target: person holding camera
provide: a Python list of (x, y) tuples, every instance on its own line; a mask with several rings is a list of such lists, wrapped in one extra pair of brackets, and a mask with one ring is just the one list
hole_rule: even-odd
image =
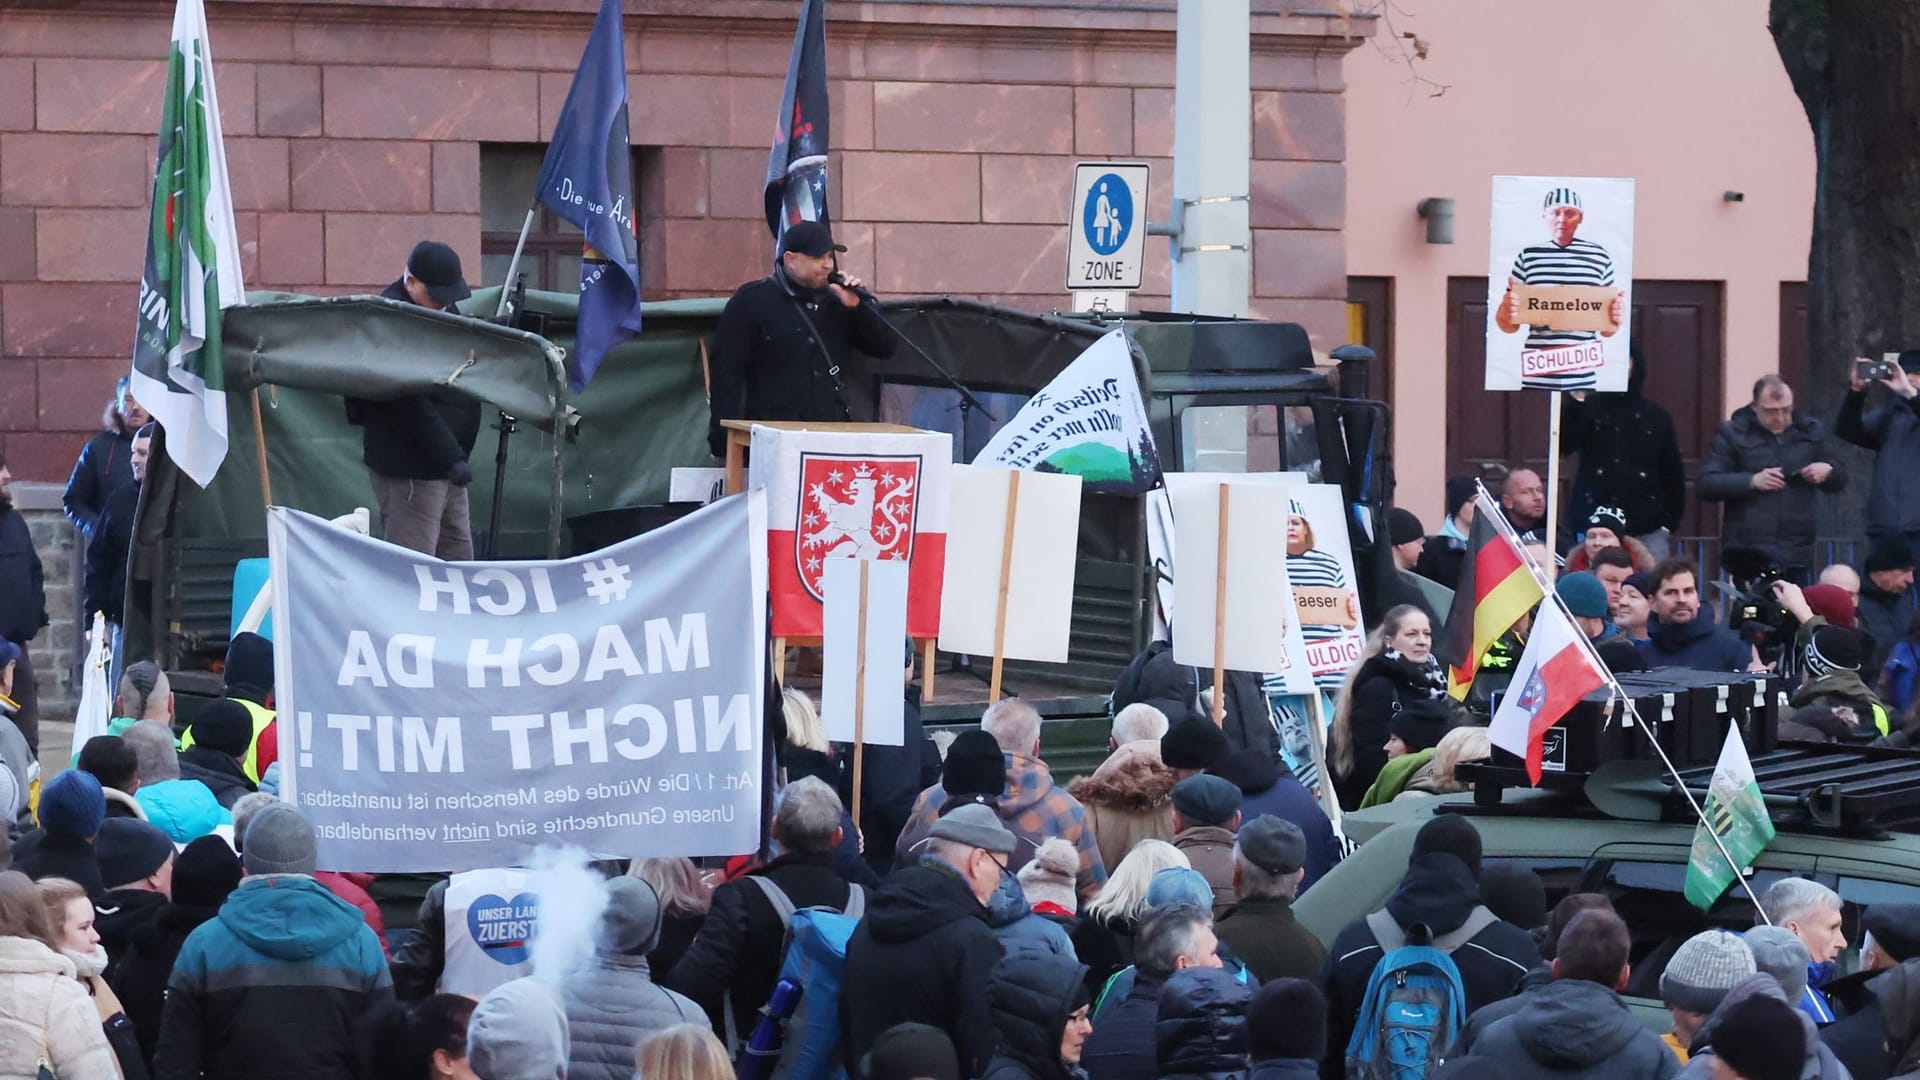
[(1752, 404), (1741, 408), (1719, 427), (1697, 484), (1700, 498), (1726, 503), (1722, 532), (1723, 545), (1767, 546), (1778, 554), (1783, 575), (1794, 582), (1806, 583), (1813, 562), (1818, 516), (1818, 492), (1840, 492), (1848, 481), (1845, 469), (1831, 460), (1825, 428), (1817, 419), (1795, 413), (1793, 390), (1777, 375), (1769, 374), (1755, 382)]
[[(1897, 362), (1856, 359), (1850, 371), (1850, 390), (1843, 399), (1834, 429), (1839, 439), (1877, 453), (1868, 501), (1868, 533), (1874, 546), (1898, 542), (1920, 555), (1920, 394), (1912, 378), (1920, 373), (1920, 349), (1898, 353)], [(1869, 411), (1865, 409), (1870, 386), (1876, 382), (1888, 392), (1886, 402)]]

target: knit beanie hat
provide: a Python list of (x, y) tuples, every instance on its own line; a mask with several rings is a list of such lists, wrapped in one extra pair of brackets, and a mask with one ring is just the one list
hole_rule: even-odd
[(1189, 715), (1174, 722), (1160, 741), (1162, 761), (1167, 767), (1177, 769), (1209, 769), (1230, 753), (1232, 749), (1224, 733), (1211, 720)]
[(1792, 931), (1776, 926), (1760, 925), (1752, 928), (1743, 935), (1743, 939), (1753, 953), (1756, 969), (1773, 977), (1780, 985), (1789, 1001), (1797, 1001), (1805, 991), (1808, 979), (1808, 966), (1811, 960), (1808, 948)]
[(175, 854), (173, 843), (166, 833), (148, 822), (134, 818), (115, 818), (102, 821), (95, 844), (95, 853), (103, 887), (112, 890), (143, 880), (160, 871)]
[(1735, 984), (1756, 972), (1753, 952), (1738, 936), (1724, 930), (1710, 929), (1690, 937), (1673, 954), (1659, 980), (1661, 998), (1668, 1006), (1703, 1014), (1711, 1014)]
[(1560, 575), (1555, 582), (1555, 592), (1566, 605), (1571, 614), (1577, 617), (1606, 619), (1610, 613), (1605, 585), (1592, 572), (1578, 571)]
[(1418, 517), (1411, 512), (1399, 507), (1392, 507), (1387, 510), (1387, 527), (1390, 540), (1393, 545), (1399, 545), (1423, 539), (1425, 535), (1424, 526)]
[(1484, 868), (1480, 879), (1481, 893), (1484, 904), (1504, 921), (1529, 931), (1545, 927), (1548, 922), (1545, 887), (1539, 875), (1530, 868), (1514, 863), (1496, 863)]
[(173, 874), (171, 899), (175, 904), (204, 907), (218, 907), (239, 884), (242, 877), (242, 867), (240, 859), (224, 839), (216, 835), (206, 835), (189, 842), (176, 858)]
[(1808, 672), (1814, 678), (1829, 675), (1839, 670), (1859, 671), (1864, 661), (1864, 653), (1858, 635), (1838, 626), (1830, 625), (1817, 628), (1811, 637), (1806, 650), (1805, 661)]
[(1605, 528), (1611, 530), (1616, 537), (1624, 539), (1628, 534), (1627, 520), (1624, 511), (1618, 507), (1598, 506), (1590, 513), (1586, 523), (1589, 528)]
[(1650, 601), (1655, 592), (1651, 573), (1640, 571), (1631, 574), (1621, 582), (1623, 588), (1630, 587)]
[(1249, 1060), (1256, 1063), (1276, 1059), (1304, 1059), (1318, 1062), (1324, 1057), (1327, 1005), (1324, 996), (1311, 982), (1297, 978), (1281, 978), (1264, 984), (1254, 993), (1248, 1008), (1246, 1028)]
[(1457, 476), (1448, 478), (1445, 483), (1446, 513), (1449, 517), (1456, 516), (1463, 506), (1476, 498), (1477, 492), (1474, 477)]
[(1393, 713), (1388, 722), (1388, 733), (1399, 738), (1411, 753), (1436, 747), (1452, 725), (1453, 716), (1450, 708), (1441, 700), (1428, 698), (1414, 702)]
[(243, 697), (260, 703), (274, 689), (274, 648), (271, 640), (255, 632), (240, 632), (231, 638), (223, 667), (225, 688), (229, 697)]
[(296, 808), (284, 802), (278, 802), (257, 812), (246, 826), (243, 863), (248, 876), (274, 874), (313, 874), (317, 870), (315, 829)]
[(246, 754), (252, 741), (253, 730), (251, 714), (238, 701), (222, 698), (206, 704), (196, 715), (190, 728), (193, 744), (213, 749), (232, 757), (239, 758)]
[(896, 1025), (882, 1032), (875, 1040), (865, 1060), (864, 1075), (870, 1080), (962, 1080), (957, 1052), (950, 1037), (943, 1030), (929, 1025), (909, 1022)]
[(468, 1064), (482, 1080), (565, 1080), (570, 1053), (570, 1037), (566, 1013), (558, 993), (550, 984), (530, 976), (506, 982), (486, 995), (472, 1011), (467, 1034)]
[(1805, 1027), (1799, 1012), (1786, 1002), (1765, 994), (1755, 994), (1736, 1001), (1716, 1015), (1712, 1043), (1713, 1052), (1745, 1080), (1798, 1080), (1802, 1075), (1808, 1048)]
[(1043, 841), (1030, 860), (1016, 875), (1028, 903), (1036, 908), (1045, 903), (1051, 903), (1067, 914), (1076, 913), (1078, 905), (1076, 878), (1080, 868), (1079, 853), (1070, 842), (1057, 836)]
[(1813, 613), (1824, 618), (1835, 627), (1851, 630), (1856, 626), (1856, 605), (1852, 596), (1845, 590), (1835, 585), (1817, 584), (1804, 588), (1803, 598)]
[(984, 730), (974, 729), (959, 733), (950, 745), (941, 770), (941, 787), (949, 797), (965, 795), (984, 795), (997, 800), (1005, 788), (1006, 767), (1004, 755), (994, 737)]
[(1864, 562), (1864, 571), (1868, 573), (1915, 569), (1915, 562), (1912, 550), (1904, 540), (1882, 541), (1874, 546)]
[(39, 823), (51, 834), (80, 839), (91, 839), (98, 833), (106, 813), (103, 789), (97, 778), (82, 770), (69, 769), (62, 772), (43, 788), (38, 806)]
[(1470, 820), (1460, 814), (1437, 814), (1434, 818), (1421, 827), (1414, 839), (1410, 859), (1429, 854), (1442, 853), (1454, 855), (1465, 863), (1475, 880), (1480, 878), (1482, 867), (1482, 841), (1477, 829)]

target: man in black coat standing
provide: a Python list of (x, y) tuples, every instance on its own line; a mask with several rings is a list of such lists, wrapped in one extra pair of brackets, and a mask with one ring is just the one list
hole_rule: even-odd
[(1562, 449), (1578, 455), (1579, 463), (1573, 486), (1570, 511), (1562, 514), (1560, 550), (1572, 543), (1574, 523), (1585, 521), (1598, 505), (1618, 508), (1657, 562), (1671, 554), (1671, 533), (1679, 527), (1685, 509), (1686, 469), (1670, 412), (1644, 395), (1647, 370), (1637, 342), (1633, 345), (1627, 389), (1622, 393), (1575, 392), (1567, 396), (1563, 420)]
[[(474, 477), (469, 459), (479, 432), (482, 408), (476, 399), (447, 388), (433, 393), (410, 394), (388, 401), (347, 398), (347, 419), (364, 428), (363, 461), (367, 468), (387, 541), (447, 560), (473, 559), (468, 487)], [(447, 311), (471, 295), (456, 251), (441, 242), (421, 241), (410, 253), (405, 274), (382, 292), (382, 297)]]
[(49, 622), (46, 606), (43, 569), (27, 521), (13, 506), (10, 484), (13, 477), (6, 467), (4, 453), (0, 453), (0, 637), (18, 646), (19, 654), (15, 669), (11, 695), (19, 706), (11, 719), (36, 755), (39, 744), (37, 693), (28, 644)]
[(710, 450), (723, 458), (727, 437), (721, 421), (733, 419), (792, 421), (845, 422), (853, 419), (844, 391), (843, 372), (854, 346), (872, 357), (891, 357), (896, 343), (864, 296), (860, 278), (839, 274), (836, 253), (845, 252), (822, 223), (805, 221), (789, 226), (782, 239), (780, 256), (771, 274), (737, 289), (722, 312), (710, 364)]
[(1701, 499), (1726, 503), (1722, 529), (1723, 545), (1767, 546), (1778, 553), (1785, 576), (1799, 584), (1809, 583), (1821, 506), (1818, 493), (1842, 491), (1847, 481), (1846, 469), (1833, 461), (1825, 428), (1817, 419), (1795, 413), (1793, 390), (1776, 375), (1766, 375), (1755, 383), (1752, 403), (1735, 411), (1731, 419), (1721, 424), (1697, 482)]

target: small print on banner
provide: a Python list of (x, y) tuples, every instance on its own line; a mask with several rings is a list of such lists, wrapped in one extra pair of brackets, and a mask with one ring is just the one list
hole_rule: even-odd
[[(824, 590), (821, 720), (828, 741), (855, 743), (855, 693), (861, 649), (865, 650), (866, 667), (862, 701), (860, 741), (868, 745), (904, 746), (904, 672), (907, 661), (906, 627), (909, 583), (908, 565), (900, 560), (827, 559), (822, 575)], [(860, 637), (862, 567), (866, 570), (865, 640)]]

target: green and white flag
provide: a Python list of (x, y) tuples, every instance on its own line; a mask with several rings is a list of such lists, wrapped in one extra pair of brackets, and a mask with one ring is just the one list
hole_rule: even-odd
[[(1702, 806), (1704, 816), (1694, 835), (1684, 886), (1686, 899), (1701, 910), (1708, 910), (1776, 835), (1738, 728), (1735, 724), (1729, 731)], [(1738, 870), (1728, 864), (1728, 855), (1738, 864)]]
[(227, 452), (228, 434), (221, 337), (221, 308), (244, 303), (241, 265), (202, 0), (178, 0), (172, 31), (169, 71), (159, 135), (148, 241), (141, 284), (131, 378), (132, 392), (164, 429), (166, 450), (176, 465), (202, 487), (210, 482)]

